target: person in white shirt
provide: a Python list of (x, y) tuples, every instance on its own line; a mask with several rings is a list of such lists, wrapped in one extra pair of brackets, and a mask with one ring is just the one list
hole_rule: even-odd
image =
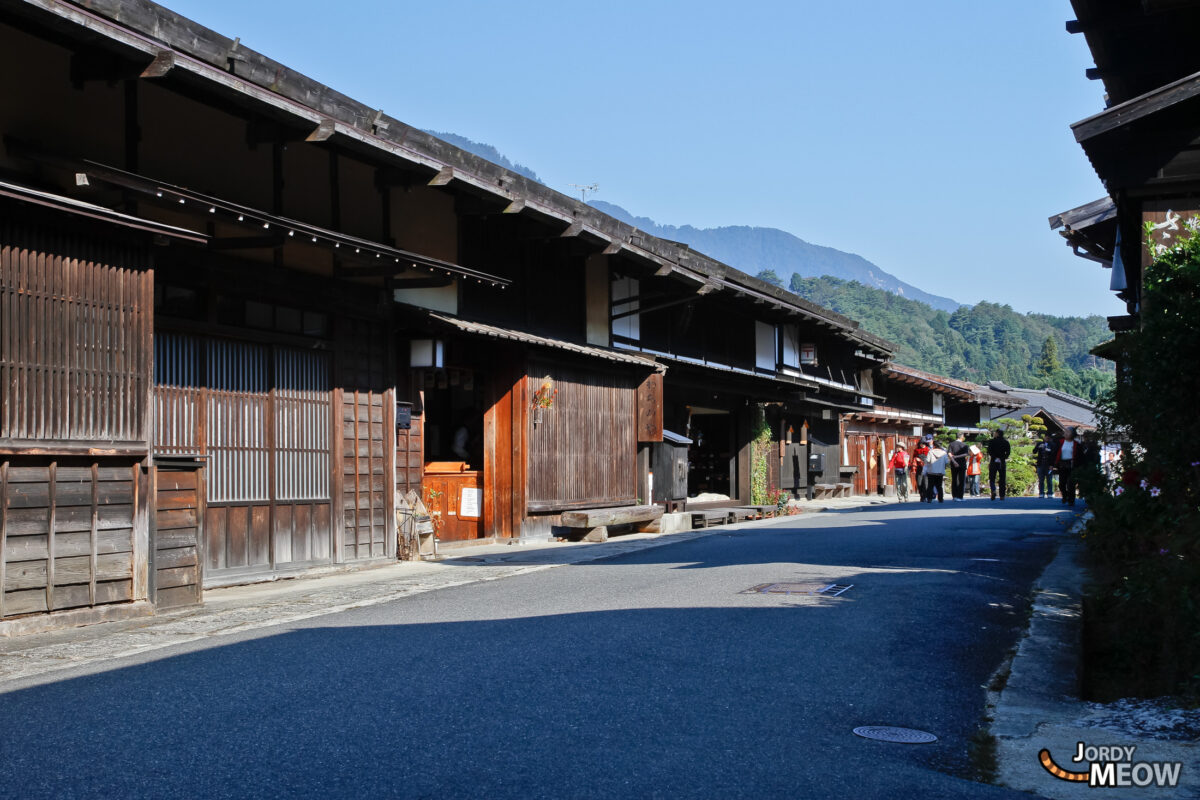
[(927, 479), (927, 502), (932, 503), (935, 494), (939, 503), (944, 503), (944, 477), (949, 461), (949, 454), (940, 444), (935, 442), (928, 453), (925, 468)]
[(1075, 463), (1079, 456), (1079, 444), (1077, 440), (1077, 430), (1074, 426), (1066, 430), (1066, 437), (1061, 444), (1055, 457), (1055, 465), (1059, 474), (1059, 486), (1063, 504), (1075, 505), (1076, 486), (1072, 474)]

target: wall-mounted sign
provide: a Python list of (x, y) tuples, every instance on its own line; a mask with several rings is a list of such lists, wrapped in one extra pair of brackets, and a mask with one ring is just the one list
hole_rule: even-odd
[(817, 356), (817, 348), (815, 343), (802, 343), (800, 346), (800, 363), (803, 365), (817, 365), (818, 361)]
[(477, 488), (461, 488), (460, 499), (458, 511), (458, 517), (478, 518), (482, 515), (480, 514), (482, 489)]
[(396, 422), (397, 428), (407, 430), (411, 428), (412, 405), (408, 403), (397, 403), (396, 410)]

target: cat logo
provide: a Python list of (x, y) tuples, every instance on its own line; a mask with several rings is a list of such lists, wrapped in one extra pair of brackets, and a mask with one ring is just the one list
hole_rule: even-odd
[(1074, 771), (1065, 769), (1057, 764), (1047, 749), (1039, 751), (1039, 761), (1045, 770), (1055, 777), (1065, 781), (1085, 783), (1090, 787), (1112, 788), (1151, 787), (1177, 787), (1182, 766), (1182, 762), (1148, 761), (1134, 761), (1135, 746), (1090, 746), (1080, 741), (1072, 758), (1073, 763), (1087, 763), (1088, 771)]

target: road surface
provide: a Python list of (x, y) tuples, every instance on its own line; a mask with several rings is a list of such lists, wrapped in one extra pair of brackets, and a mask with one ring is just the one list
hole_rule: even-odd
[[(1029, 798), (1021, 793), (969, 781), (968, 740), (981, 726), (985, 685), (1023, 629), (1030, 589), (1065, 530), (1061, 504), (1033, 499), (894, 505), (789, 518), (606, 560), (437, 591), (393, 602), (61, 672), (40, 685), (0, 684), (0, 797), (141, 797), (816, 798)], [(928, 731), (940, 738), (933, 744), (890, 744), (858, 738), (853, 727), (890, 724)], [(776, 582), (798, 584), (791, 595), (745, 591)], [(827, 584), (851, 587), (836, 598), (800, 593)]]

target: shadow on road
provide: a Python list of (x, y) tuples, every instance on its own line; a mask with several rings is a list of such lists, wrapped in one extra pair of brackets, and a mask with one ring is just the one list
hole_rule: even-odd
[[(780, 595), (740, 595), (727, 586), (659, 600), (664, 607), (619, 607), (646, 599), (598, 596), (596, 610), (506, 618), (503, 608), (489, 607), (483, 619), (425, 622), (407, 620), (405, 603), (390, 604), (396, 624), (354, 625), (362, 616), (343, 615), (343, 626), (304, 627), (0, 695), (0, 792), (11, 797), (113, 796), (460, 797), (892, 797), (1019, 797), (944, 774), (966, 771), (966, 741), (978, 725), (983, 683), (1017, 635), (1023, 617), (1019, 600), (1050, 551), (1048, 538), (1004, 543), (987, 533), (988, 516), (965, 518), (924, 545), (930, 552), (884, 556), (879, 537), (905, 536), (908, 524), (933, 524), (872, 508), (883, 524), (851, 530), (755, 528), (733, 549), (714, 536), (623, 557), (635, 565), (674, 564), (681, 568), (728, 566), (732, 549), (739, 564), (780, 563), (778, 536), (805, 543), (804, 564), (839, 564), (856, 588), (842, 597), (809, 603)], [(941, 739), (931, 746), (898, 746), (858, 739), (849, 731), (862, 724), (900, 725), (934, 731)], [(981, 563), (978, 575), (946, 567), (941, 550), (981, 546), (1008, 559)], [(1030, 529), (1054, 527), (1053, 518), (1030, 513)], [(469, 602), (466, 587), (440, 603)], [(983, 580), (991, 570), (1009, 586)], [(876, 571), (891, 563), (904, 563), (904, 570)]]

